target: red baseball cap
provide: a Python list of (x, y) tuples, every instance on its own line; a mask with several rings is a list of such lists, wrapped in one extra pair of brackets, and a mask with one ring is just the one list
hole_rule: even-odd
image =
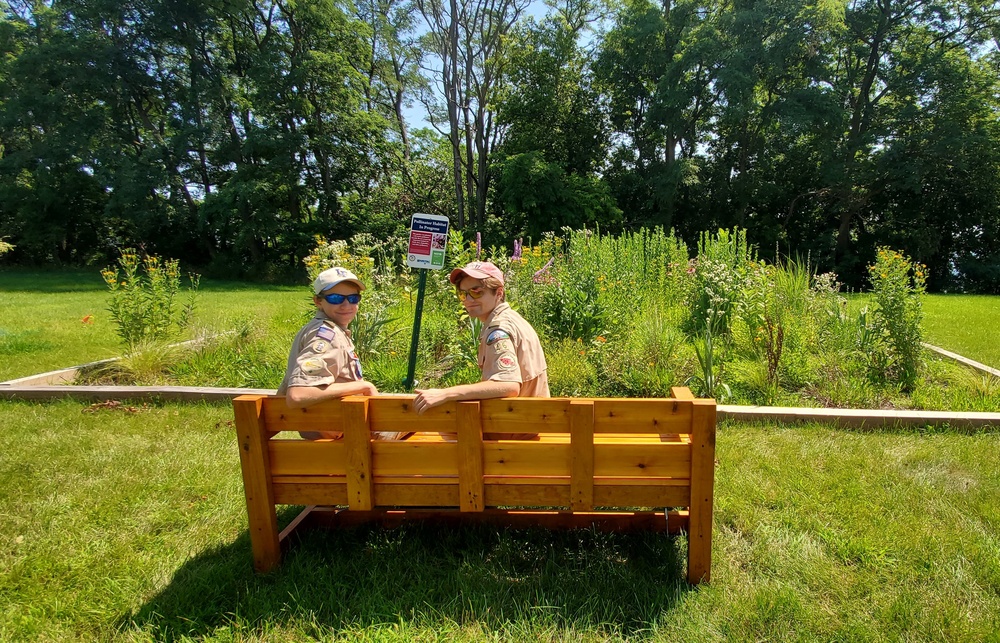
[(484, 279), (492, 277), (500, 281), (502, 286), (504, 283), (504, 276), (502, 271), (494, 264), (490, 262), (477, 262), (470, 263), (463, 268), (456, 268), (450, 274), (450, 282), (457, 285), (462, 278), (466, 276), (476, 279)]

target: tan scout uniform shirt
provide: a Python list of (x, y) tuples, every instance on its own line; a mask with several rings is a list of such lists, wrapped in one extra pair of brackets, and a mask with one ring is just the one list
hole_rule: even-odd
[(528, 322), (505, 302), (500, 302), (483, 325), (479, 339), (478, 362), (482, 372), (482, 381), (520, 382), (519, 397), (549, 397), (546, 361), (536, 332)]
[(284, 395), (289, 387), (315, 387), (335, 383), (353, 382), (363, 379), (362, 369), (349, 332), (342, 329), (320, 311), (301, 329), (294, 339), (289, 355), (284, 378), (276, 394)]
[[(336, 383), (352, 382), (363, 379), (362, 369), (349, 331), (342, 329), (319, 310), (314, 318), (301, 328), (292, 344), (283, 380), (277, 391), (277, 395), (285, 395), (289, 387), (315, 387)], [(308, 439), (326, 438), (339, 439), (343, 433), (332, 432), (300, 432), (301, 437)]]

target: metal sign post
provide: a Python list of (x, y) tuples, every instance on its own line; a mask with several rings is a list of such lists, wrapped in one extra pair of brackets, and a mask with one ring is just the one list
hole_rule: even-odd
[(449, 225), (448, 217), (418, 213), (412, 215), (407, 256), (407, 266), (419, 269), (418, 291), (411, 342), (407, 374), (404, 384), (406, 390), (412, 391), (416, 384), (415, 373), (421, 321), (428, 269), (442, 269), (444, 265)]

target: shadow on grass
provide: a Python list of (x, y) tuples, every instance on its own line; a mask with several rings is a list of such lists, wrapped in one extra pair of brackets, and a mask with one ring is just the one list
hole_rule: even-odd
[[(475, 622), (490, 630), (513, 627), (524, 630), (555, 626), (576, 630), (608, 626), (626, 635), (649, 628), (658, 615), (672, 606), (688, 588), (684, 580), (685, 541), (658, 533), (608, 534), (591, 531), (502, 530), (479, 525), (458, 529), (429, 525), (407, 525), (397, 529), (361, 528), (304, 532), (276, 571), (263, 576), (253, 573), (249, 537), (245, 532), (234, 543), (199, 554), (179, 568), (170, 583), (136, 612), (124, 615), (115, 626), (121, 631), (139, 629), (162, 641), (207, 634), (222, 628), (266, 631), (286, 625), (293, 630), (355, 630), (404, 622), (421, 629)], [(292, 508), (279, 516), (287, 523), (296, 511)]]

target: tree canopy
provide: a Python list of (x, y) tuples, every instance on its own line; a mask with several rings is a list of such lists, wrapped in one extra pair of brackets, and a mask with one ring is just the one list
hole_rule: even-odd
[(544, 6), (523, 0), (25, 0), (0, 2), (0, 238), (11, 245), (4, 263), (103, 264), (122, 247), (139, 247), (177, 259), (209, 275), (278, 278), (297, 274), (317, 235), (336, 239), (367, 231), (384, 238), (402, 233), (413, 211), (448, 215), (456, 226), (499, 244), (568, 226), (623, 230), (650, 227), (672, 228), (693, 244), (701, 231), (739, 225), (762, 250), (798, 256), (860, 288), (877, 247), (894, 246), (928, 266), (931, 290), (1000, 291), (1000, 3), (975, 0), (547, 0)]

